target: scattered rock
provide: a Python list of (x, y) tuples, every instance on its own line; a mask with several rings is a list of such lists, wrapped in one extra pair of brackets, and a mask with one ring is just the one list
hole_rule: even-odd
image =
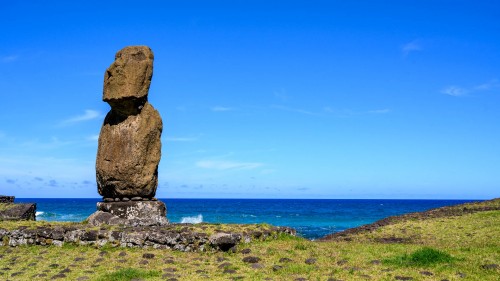
[(235, 274), (236, 272), (236, 270), (227, 268), (225, 268), (223, 272), (223, 273), (230, 274)]
[(123, 251), (122, 251), (117, 255), (121, 257), (128, 255), (127, 254), (127, 253)]
[(146, 259), (152, 259), (156, 256), (154, 254), (150, 253), (144, 253), (142, 257)]
[(248, 263), (258, 263), (261, 259), (259, 257), (251, 256), (247, 256), (242, 259), (243, 262)]
[(71, 272), (71, 269), (67, 268), (66, 268), (62, 270), (58, 273), (67, 273)]
[(162, 270), (165, 272), (175, 272), (178, 270), (175, 268), (166, 268)]
[(282, 263), (287, 263), (293, 261), (291, 259), (284, 257), (285, 258), (280, 258), (279, 262)]
[(251, 249), (247, 248), (243, 249), (240, 251), (242, 254), (247, 254), (251, 253)]
[(432, 272), (428, 271), (420, 271), (419, 273), (422, 275), (426, 276), (430, 276), (434, 275)]
[(302, 277), (300, 277), (293, 280), (297, 281), (307, 281), (307, 279)]
[(83, 276), (79, 277), (75, 280), (79, 281), (83, 281), (90, 280), (90, 278), (86, 276)]
[(252, 266), (251, 267), (254, 269), (261, 269), (265, 267), (261, 264), (259, 263), (254, 263), (250, 265)]
[(497, 264), (485, 264), (481, 266), (482, 269), (489, 270), (494, 270), (499, 268), (499, 265)]
[(230, 266), (232, 266), (232, 264), (228, 262), (226, 262), (221, 264), (217, 267), (220, 268), (226, 268)]
[(377, 265), (381, 264), (381, 261), (379, 260), (373, 260), (369, 262), (371, 263), (369, 264)]
[(55, 275), (51, 278), (54, 279), (66, 278), (66, 275), (62, 273)]
[(105, 258), (98, 258), (93, 262), (95, 263), (99, 263), (105, 260), (103, 259)]
[(280, 265), (273, 265), (272, 268), (273, 271), (278, 271), (282, 269), (284, 267)]
[(55, 268), (59, 267), (59, 264), (50, 264), (49, 267), (51, 268)]
[(79, 262), (84, 260), (86, 259), (82, 257), (78, 257), (74, 259), (75, 262)]
[(315, 264), (317, 260), (314, 258), (309, 258), (305, 260), (305, 263), (310, 265)]
[(459, 272), (458, 271), (457, 276), (461, 278), (465, 278), (467, 275), (465, 273)]
[(341, 266), (346, 264), (348, 261), (345, 259), (337, 261), (337, 265)]
[(141, 265), (145, 265), (150, 263), (146, 260), (142, 260), (138, 263)]

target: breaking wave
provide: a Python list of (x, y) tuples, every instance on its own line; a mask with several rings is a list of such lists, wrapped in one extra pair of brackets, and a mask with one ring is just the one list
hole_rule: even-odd
[(182, 217), (181, 222), (182, 223), (190, 223), (195, 224), (203, 222), (203, 218), (202, 214), (200, 214), (196, 216), (186, 217)]

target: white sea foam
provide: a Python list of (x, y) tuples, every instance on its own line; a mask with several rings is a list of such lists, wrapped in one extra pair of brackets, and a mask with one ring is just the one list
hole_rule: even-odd
[(41, 211), (37, 211), (35, 214), (35, 216), (41, 216), (45, 213)]
[(182, 223), (192, 223), (194, 224), (203, 222), (203, 218), (202, 214), (198, 214), (200, 215), (189, 217), (182, 217), (181, 222)]

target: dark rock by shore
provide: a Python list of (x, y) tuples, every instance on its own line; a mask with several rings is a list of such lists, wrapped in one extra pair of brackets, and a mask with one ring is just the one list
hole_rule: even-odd
[(0, 221), (5, 220), (17, 221), (18, 220), (36, 220), (36, 203), (14, 203), (15, 196), (0, 196)]
[(0, 203), (12, 203), (14, 202), (14, 198), (16, 197), (12, 196), (8, 196), (0, 195)]

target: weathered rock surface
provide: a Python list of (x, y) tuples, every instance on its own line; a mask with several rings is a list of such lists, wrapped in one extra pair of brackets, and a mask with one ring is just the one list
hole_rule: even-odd
[(106, 71), (104, 79), (103, 100), (109, 103), (113, 109), (118, 111), (125, 115), (136, 114), (134, 108), (128, 106), (133, 105), (134, 101), (139, 101), (147, 98), (148, 93), (153, 73), (153, 65), (154, 55), (150, 48), (146, 46), (129, 46), (117, 52), (115, 56), (115, 60)]
[(11, 203), (0, 203), (0, 221), (5, 220), (36, 220), (36, 203), (21, 203), (17, 204)]
[[(187, 252), (218, 251), (227, 251), (226, 247), (218, 247), (218, 240), (212, 240), (207, 233), (201, 232), (203, 229), (190, 229), (190, 224), (172, 224), (160, 227), (156, 226), (148, 227), (125, 227), (117, 226), (110, 228), (102, 228), (97, 231), (94, 227), (83, 224), (68, 225), (59, 226), (55, 225), (40, 226), (33, 228), (5, 229), (0, 226), (0, 246), (9, 246), (13, 247), (25, 245), (62, 246), (65, 244), (87, 245), (119, 247), (144, 248), (169, 249)], [(247, 243), (258, 240), (275, 239), (279, 238), (281, 233), (286, 233), (295, 235), (295, 230), (287, 227), (271, 227), (262, 231), (265, 235), (256, 236), (256, 232), (240, 232), (218, 233), (214, 234), (214, 237), (226, 237), (237, 238), (230, 243)]]
[(158, 166), (161, 156), (161, 135), (163, 127), (160, 115), (147, 101), (147, 97), (153, 71), (153, 53), (147, 46), (131, 46), (121, 50), (116, 54), (114, 63), (106, 70), (104, 79), (103, 100), (111, 105), (111, 109), (104, 121), (99, 137), (96, 164), (96, 176), (99, 195), (108, 198), (132, 198), (136, 197), (151, 198), (155, 195), (158, 182)]
[(95, 226), (99, 226), (103, 224), (110, 225), (142, 226), (158, 226), (167, 225), (168, 221), (166, 218), (166, 207), (164, 203), (160, 201), (127, 201), (125, 202), (98, 202), (97, 205), (98, 211), (92, 214), (88, 219), (88, 224)]
[(111, 110), (106, 117), (99, 136), (96, 166), (96, 174), (98, 191), (103, 197), (118, 198), (144, 197), (151, 198), (155, 195), (158, 182), (158, 166), (161, 156), (161, 144), (162, 122), (160, 114), (147, 102), (139, 114), (122, 117)]

